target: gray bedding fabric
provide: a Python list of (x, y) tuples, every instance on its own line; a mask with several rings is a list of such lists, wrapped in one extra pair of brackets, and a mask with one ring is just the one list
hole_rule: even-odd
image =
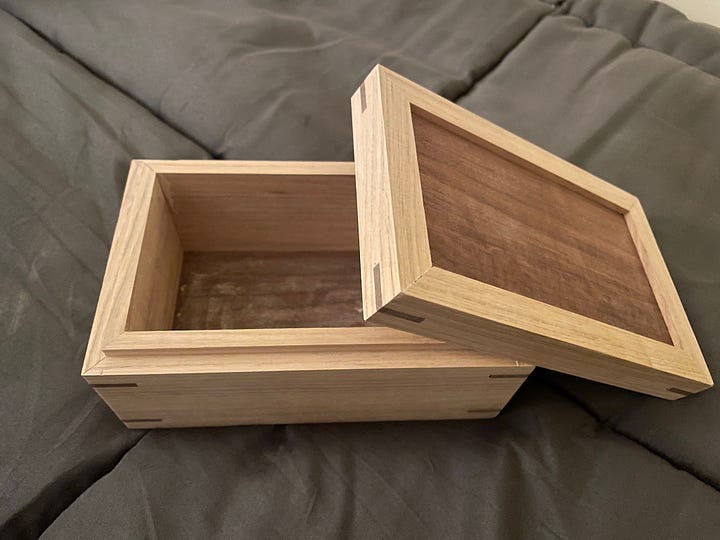
[(717, 538), (720, 534), (720, 399), (715, 389), (673, 403), (538, 369), (499, 418), (489, 421), (247, 427), (146, 432), (126, 430), (78, 376), (130, 158), (347, 159), (351, 157), (349, 94), (377, 61), (641, 197), (715, 379), (720, 375), (720, 30), (690, 22), (669, 7), (640, 0), (380, 2), (189, 2), (0, 1), (0, 346), (0, 538), (45, 536), (49, 538), (459, 538)]
[(126, 431), (78, 375), (94, 311), (130, 158), (137, 156), (206, 157), (206, 153), (117, 90), (105, 84), (4, 12), (0, 12), (0, 253), (0, 363), (0, 426), (0, 524), (9, 535), (23, 531), (32, 537), (97, 478), (112, 468), (129, 446), (137, 442), (143, 433)]

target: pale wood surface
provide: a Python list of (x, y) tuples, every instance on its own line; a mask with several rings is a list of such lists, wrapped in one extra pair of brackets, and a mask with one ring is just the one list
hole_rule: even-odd
[(159, 183), (154, 182), (153, 189), (133, 287), (126, 325), (126, 330), (169, 330), (172, 326), (178, 286), (183, 259), (183, 249), (176, 231), (174, 219)]
[(212, 165), (206, 175), (182, 172), (184, 168), (174, 169), (166, 165), (161, 168), (160, 182), (174, 213), (177, 230), (185, 251), (352, 251), (358, 249), (357, 216), (355, 211), (348, 211), (348, 202), (355, 199), (354, 175), (338, 174), (348, 167), (342, 166), (331, 174), (300, 173), (295, 175), (287, 166), (275, 174), (261, 173), (270, 170), (266, 165), (250, 169), (244, 174), (222, 166), (219, 173), (213, 173)]
[(103, 359), (102, 347), (124, 331), (126, 325), (133, 286), (137, 270), (146, 222), (151, 204), (155, 183), (155, 172), (142, 161), (134, 160), (131, 165), (118, 220), (92, 327), (82, 369), (84, 373)]
[[(160, 346), (165, 337), (154, 332), (155, 343), (147, 343), (149, 339), (139, 339), (140, 350), (128, 348), (129, 342), (135, 342), (133, 338), (123, 339), (123, 345), (115, 347), (101, 362), (85, 373), (86, 378), (95, 382), (112, 381), (115, 376), (122, 377), (122, 382), (135, 382), (135, 376), (152, 375), (161, 378), (166, 375), (221, 373), (270, 372), (278, 374), (301, 371), (365, 370), (370, 369), (383, 371), (401, 369), (411, 373), (416, 369), (455, 368), (461, 367), (474, 369), (488, 377), (523, 378), (531, 372), (533, 367), (519, 362), (507, 360), (458, 346), (431, 345), (427, 346), (390, 344), (381, 348), (356, 342), (340, 346), (328, 345), (287, 346), (280, 344), (273, 347), (257, 345), (210, 346), (174, 349)], [(302, 333), (301, 329), (290, 329), (295, 331), (282, 330), (290, 334)], [(329, 335), (341, 333), (332, 330)], [(241, 329), (232, 332), (246, 332)]]
[[(306, 370), (281, 373), (252, 371), (241, 373), (165, 375), (161, 377), (146, 375), (133, 377), (136, 386), (97, 387), (97, 391), (111, 406), (120, 419), (130, 428), (149, 428), (249, 424), (462, 418), (470, 419), (495, 417), (525, 378), (488, 378), (486, 373), (473, 368), (452, 367), (422, 369), (359, 370)], [(114, 377), (101, 377), (103, 383)]]
[(345, 328), (338, 332), (329, 331), (325, 328), (303, 328), (237, 329), (215, 330), (211, 332), (194, 330), (166, 332), (150, 331), (136, 331), (122, 333), (106, 344), (103, 349), (107, 355), (131, 354), (135, 351), (165, 350), (176, 351), (211, 348), (216, 351), (238, 348), (264, 350), (275, 348), (280, 350), (285, 347), (292, 348), (325, 347), (340, 348), (346, 347), (363, 349), (370, 346), (379, 350), (416, 346), (422, 349), (441, 347), (448, 350), (466, 350), (458, 346), (417, 335), (382, 326), (371, 326), (367, 327)]
[[(389, 260), (378, 263), (397, 273), (402, 260), (406, 267), (424, 268), (426, 254), (409, 247), (411, 240), (398, 241), (399, 232), (418, 231), (418, 214), (427, 212), (417, 193), (421, 188), (413, 116), (419, 116), (497, 156), (620, 214), (630, 214), (629, 233), (640, 263), (662, 317), (654, 320), (655, 331), (633, 327), (632, 317), (625, 317), (621, 327), (598, 320), (592, 311), (584, 310), (589, 317), (468, 277), (457, 266), (449, 271), (432, 258), (432, 268), (421, 272), (393, 296), (384, 294), (381, 303), (364, 301), (365, 315), (371, 321), (504, 356), (672, 400), (711, 387), (712, 381), (652, 235), (636, 208), (640, 209), (637, 198), (408, 81), (378, 65), (362, 85), (379, 89), (366, 94), (366, 110), (359, 116), (354, 103), (354, 136), (372, 154), (385, 154), (386, 162), (400, 164), (391, 174), (365, 175), (364, 154), (356, 153), (359, 201), (365, 192), (392, 193), (392, 205), (389, 210), (393, 215), (376, 217), (376, 223), (392, 223), (392, 228), (366, 225), (360, 213), (359, 229), (368, 231), (360, 246), (362, 265), (378, 264), (372, 243), (388, 244), (387, 234), (396, 234), (396, 251)], [(444, 166), (457, 166), (463, 155), (454, 156), (439, 144), (437, 156), (446, 155)], [(566, 307), (576, 290), (557, 288), (569, 298), (554, 302)], [(417, 245), (423, 245), (428, 239), (427, 223), (418, 233)], [(549, 220), (557, 210), (549, 200), (547, 214)], [(622, 325), (653, 336), (660, 340), (623, 329)], [(445, 201), (447, 213), (452, 211), (452, 201)], [(458, 249), (462, 249), (464, 239), (456, 238)], [(521, 196), (516, 197), (518, 206), (526, 203)], [(372, 294), (364, 281), (364, 295)], [(662, 337), (656, 328), (666, 328)], [(629, 314), (637, 306), (628, 306)], [(619, 274), (628, 268), (617, 268)], [(401, 187), (410, 185), (406, 192)]]
[(556, 370), (668, 399), (683, 397), (676, 389), (694, 392), (707, 388), (707, 383), (698, 377), (694, 362), (689, 355), (679, 348), (635, 334), (541, 302), (434, 267), (404, 293), (388, 304), (392, 309), (423, 318), (422, 322), (416, 323), (380, 311), (370, 319), (378, 323), (471, 347), (481, 343), (484, 351), (520, 361), (550, 366)]
[(694, 367), (705, 380), (713, 383), (706, 363), (668, 269), (663, 258), (647, 218), (639, 202), (631, 208), (625, 216), (628, 227), (638, 249), (639, 255), (671, 336), (675, 345), (694, 358)]
[(208, 179), (212, 177), (231, 175), (238, 177), (254, 176), (258, 180), (287, 176), (292, 177), (355, 177), (355, 162), (321, 162), (299, 161), (263, 161), (241, 160), (139, 160), (154, 171), (161, 180), (166, 175), (171, 175), (177, 178), (187, 175), (194, 176), (196, 180)]
[(379, 79), (368, 78), (351, 98), (353, 125), (362, 125), (354, 130), (356, 134), (353, 138), (355, 155), (362, 155), (363, 159), (356, 163), (357, 202), (358, 230), (360, 249), (364, 256), (361, 261), (363, 308), (366, 315), (372, 313), (401, 290), (397, 244), (394, 226), (390, 185), (387, 180), (388, 170), (387, 155), (382, 120), (383, 116), (380, 95)]
[[(267, 423), (440, 418), (482, 418), (495, 416), (534, 368), (528, 365), (385, 327), (273, 328), (211, 330), (152, 330), (167, 316), (171, 289), (181, 260), (177, 241), (185, 251), (188, 246), (251, 252), (261, 248), (292, 258), (290, 251), (305, 250), (309, 245), (331, 256), (340, 249), (357, 250), (357, 236), (351, 237), (348, 230), (356, 228), (356, 206), (352, 163), (184, 162), (149, 161), (133, 163), (116, 231), (83, 374), (128, 427), (139, 428)], [(298, 242), (292, 245), (283, 235), (295, 226)], [(201, 217), (199, 228), (182, 222), (196, 215)], [(238, 206), (222, 203), (227, 198), (238, 201), (244, 197), (250, 198)], [(262, 224), (262, 214), (274, 223), (267, 228)], [(212, 186), (223, 192), (223, 198), (213, 195)], [(130, 313), (132, 296), (139, 312)], [(252, 183), (261, 185), (253, 196)], [(227, 228), (219, 238), (215, 232)], [(299, 238), (304, 229), (308, 238)]]
[(393, 216), (393, 232), (396, 240), (398, 253), (397, 260), (401, 289), (409, 286), (431, 267), (431, 257), (425, 217), (422, 202), (422, 196), (417, 158), (414, 147), (412, 119), (409, 114), (395, 114), (399, 109), (409, 113), (409, 105), (405, 97), (402, 85), (396, 85), (394, 78), (380, 78), (380, 99), (382, 104), (383, 128), (385, 136), (387, 167), (386, 181), (389, 186)]

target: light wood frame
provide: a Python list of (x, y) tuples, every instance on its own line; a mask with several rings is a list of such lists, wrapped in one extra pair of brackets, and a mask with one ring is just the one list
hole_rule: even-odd
[[(174, 310), (184, 246), (198, 251), (221, 235), (237, 235), (224, 241), (233, 249), (263, 247), (263, 235), (243, 227), (244, 209), (212, 199), (227, 220), (218, 228), (193, 217), (184, 230), (174, 222), (177, 212), (192, 212), (194, 204), (205, 204), (207, 179), (217, 180), (230, 191), (237, 181), (261, 182), (281, 177), (297, 194), (311, 184), (327, 193), (328, 209), (314, 208), (309, 194), (307, 217), (318, 211), (323, 218), (340, 220), (332, 237), (337, 245), (322, 246), (328, 239), (320, 236), (332, 223), (297, 225), (313, 249), (336, 249), (340, 244), (357, 248), (353, 163), (251, 162), (214, 161), (136, 161), (132, 163), (82, 371), (83, 376), (129, 428), (148, 428), (273, 423), (459, 418), (488, 418), (496, 415), (534, 368), (528, 365), (384, 327), (330, 328), (289, 328), (169, 331)], [(180, 199), (173, 186), (179, 182), (197, 186), (198, 198)], [(277, 233), (273, 249), (292, 250), (297, 239)], [(331, 201), (338, 182), (349, 195)], [(217, 244), (209, 249), (225, 249)]]
[[(667, 399), (675, 399), (707, 389), (714, 384), (638, 198), (582, 170), (378, 65), (351, 98), (357, 175), (362, 280), (365, 318), (381, 324), (491, 352), (502, 356)], [(433, 266), (413, 129), (412, 114), (429, 114), (444, 127), (534, 171), (623, 215), (671, 338), (671, 345)]]

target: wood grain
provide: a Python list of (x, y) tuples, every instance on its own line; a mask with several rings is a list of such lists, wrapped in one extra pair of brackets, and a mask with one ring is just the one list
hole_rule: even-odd
[(181, 330), (199, 329), (203, 330), (241, 328), (295, 328), (363, 326), (359, 263), (359, 253), (350, 252), (186, 252), (180, 283), (174, 329)]
[(393, 317), (384, 310), (374, 316), (372, 321), (474, 348), (481, 342), (483, 351), (524, 362), (530, 361), (553, 366), (556, 370), (668, 399), (684, 397), (677, 389), (693, 393), (707, 388), (707, 381), (698, 374), (694, 360), (679, 348), (595, 321), (562, 309), (438, 268), (433, 268), (404, 293), (388, 304), (393, 310), (423, 318), (421, 323), (413, 323), (404, 318)]
[(287, 174), (281, 168), (277, 173), (269, 174), (266, 168), (252, 169), (243, 174), (224, 172), (213, 174), (203, 174), (179, 172), (163, 172), (159, 178), (174, 214), (177, 231), (185, 251), (321, 251), (352, 251), (358, 249), (357, 214), (355, 207), (355, 183), (353, 174), (318, 174), (311, 173)]
[(413, 124), (433, 265), (666, 343), (672, 342), (623, 215), (555, 182), (548, 181), (531, 166), (524, 167), (476, 143), (470, 135), (463, 137), (423, 115), (412, 114)]
[[(450, 418), (471, 419), (491, 418), (497, 415), (524, 379), (492, 379), (482, 369), (447, 366), (422, 369), (337, 369), (303, 370), (284, 372), (245, 372), (165, 375), (161, 377), (149, 375), (134, 376), (138, 387), (108, 387), (95, 389), (128, 427), (137, 429), (251, 424), (446, 419)], [(331, 354), (320, 355), (327, 367), (334, 362)], [(144, 358), (144, 362), (151, 363), (153, 358)], [(103, 380), (116, 379), (106, 375)]]
[(124, 332), (127, 324), (132, 291), (138, 269), (145, 228), (155, 189), (155, 172), (143, 161), (133, 160), (130, 167), (126, 187), (102, 285), (82, 369), (83, 374), (87, 372), (104, 359), (103, 346)]
[[(357, 92), (353, 102), (353, 127), (356, 144), (358, 200), (387, 199), (391, 204), (377, 205), (371, 221), (359, 211), (365, 316), (374, 322), (461, 345), (672, 400), (713, 386), (713, 382), (636, 197), (432, 93), (379, 65), (364, 80), (366, 106), (363, 112)], [(382, 275), (404, 275), (395, 288), (376, 296), (367, 270), (378, 266)], [(378, 246), (394, 246), (388, 258)]]
[(638, 202), (637, 197), (608, 182), (601, 179), (561, 158), (435, 94), (420, 86), (386, 69), (380, 69), (379, 73), (381, 77), (393, 82), (386, 82), (384, 86), (391, 85), (397, 89), (396, 94), (403, 94), (404, 98), (395, 100), (402, 108), (386, 112), (393, 117), (400, 112), (409, 118), (412, 111), (418, 114), (429, 114), (436, 119), (441, 120), (446, 128), (463, 136), (468, 133), (472, 134), (478, 143), (510, 160), (522, 165), (533, 164), (537, 166), (537, 171), (550, 181), (558, 183), (618, 212), (625, 213)]
[(382, 118), (381, 88), (378, 79), (368, 78), (351, 98), (353, 126), (363, 126), (353, 128), (358, 135), (353, 137), (354, 153), (364, 158), (356, 164), (359, 170), (356, 176), (358, 231), (360, 249), (363, 256), (361, 260), (361, 278), (364, 313), (366, 317), (375, 312), (384, 302), (399, 293), (402, 289), (398, 258), (398, 249), (393, 218), (391, 187), (386, 178), (388, 167)]
[(626, 222), (630, 233), (638, 249), (638, 253), (674, 344), (693, 358), (693, 364), (704, 380), (712, 382), (708, 367), (683, 307), (680, 298), (651, 229), (650, 224), (641, 206), (638, 202), (625, 215)]
[[(131, 169), (82, 374), (129, 428), (181, 427), (255, 423), (417, 419), (426, 418), (488, 418), (497, 414), (533, 369), (529, 365), (388, 328), (361, 325), (360, 299), (354, 169), (352, 163), (135, 161)], [(173, 304), (179, 290), (178, 314), (174, 324), (191, 330), (165, 330), (173, 325)], [(214, 311), (202, 301), (205, 294), (221, 308)], [(245, 328), (211, 330), (225, 326)]]
[(154, 182), (147, 218), (145, 223), (141, 249), (131, 296), (125, 330), (171, 330), (183, 255), (183, 249), (176, 231), (175, 222), (160, 185)]

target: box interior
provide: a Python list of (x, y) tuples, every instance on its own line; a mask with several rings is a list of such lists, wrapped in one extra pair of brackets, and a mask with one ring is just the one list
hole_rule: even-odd
[(545, 172), (497, 149), (419, 108), (413, 106), (412, 119), (430, 247), (433, 265), (665, 343), (672, 341), (623, 215), (608, 207), (549, 178)]
[(192, 174), (158, 175), (148, 217), (126, 330), (193, 330), (263, 328), (298, 328), (363, 326), (354, 176)]

